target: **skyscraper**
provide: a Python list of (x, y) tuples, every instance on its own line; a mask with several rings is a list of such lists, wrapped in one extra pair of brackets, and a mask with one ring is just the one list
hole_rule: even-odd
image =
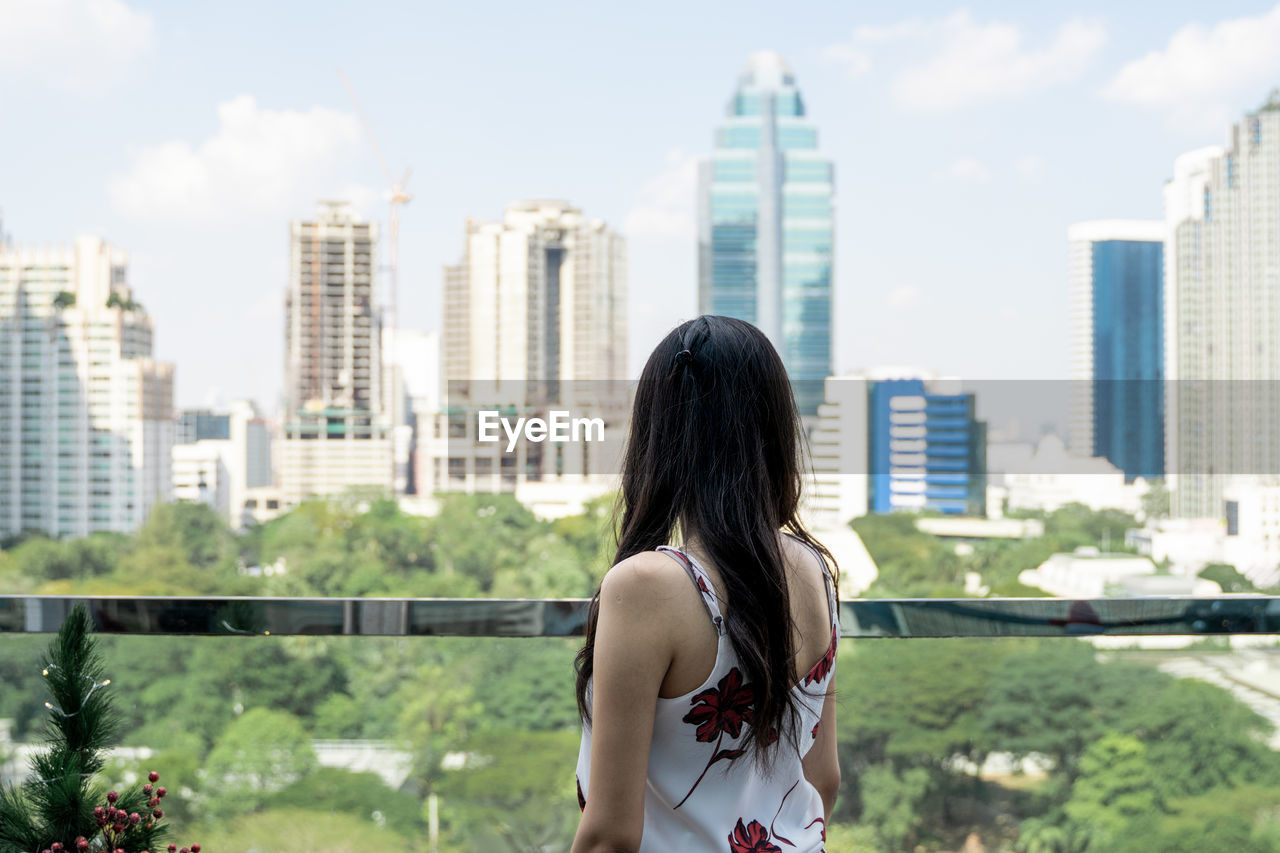
[(822, 399), (822, 381), (831, 374), (834, 178), (832, 162), (818, 151), (817, 130), (809, 120), (792, 71), (777, 53), (765, 50), (751, 55), (716, 135), (715, 153), (699, 165), (699, 311), (732, 316), (754, 323), (763, 330), (778, 349), (794, 384), (802, 414), (813, 415)]
[[(475, 423), (465, 415), (463, 406), (496, 403), (521, 409), (521, 414), (544, 416), (549, 403), (566, 403), (575, 390), (590, 398), (577, 401), (598, 410), (625, 411), (625, 395), (614, 401), (613, 392), (625, 392), (627, 344), (626, 241), (602, 221), (590, 218), (563, 200), (529, 200), (510, 205), (501, 221), (468, 220), (461, 263), (444, 268), (442, 355), (446, 410), (428, 432), (426, 457), (419, 469), (419, 490), (440, 491), (513, 491), (526, 482), (592, 474), (592, 448), (586, 444), (549, 446), (521, 443), (513, 454), (496, 445), (475, 443)], [(626, 433), (615, 421), (613, 429)]]
[(1164, 382), (1163, 260), (1165, 227), (1162, 221), (1107, 220), (1075, 224), (1068, 229), (1069, 253), (1069, 281), (1072, 292), (1072, 376), (1075, 395), (1070, 447), (1076, 456), (1102, 456), (1123, 471), (1127, 480), (1164, 476)]
[(563, 200), (532, 200), (510, 204), (501, 222), (467, 221), (463, 262), (444, 271), (444, 374), (446, 381), (473, 380), (626, 380), (627, 328), (626, 248), (624, 239), (601, 221), (591, 219)]
[(127, 284), (127, 253), (87, 236), (69, 247), (12, 248), (0, 241), (0, 536), (36, 529), (54, 537), (87, 535), (98, 531), (133, 532), (154, 505), (170, 497), (170, 450), (174, 437), (172, 365), (152, 360), (153, 324)]
[(316, 220), (291, 223), (290, 278), (286, 299), (285, 409), (280, 461), (280, 486), (285, 503), (292, 505), (310, 495), (333, 494), (357, 485), (391, 491), (393, 483), (392, 443), (381, 390), (381, 326), (378, 315), (376, 245), (377, 225), (357, 220), (349, 205), (341, 202), (321, 202)]
[(1175, 517), (1222, 517), (1223, 476), (1238, 474), (1280, 474), (1280, 432), (1276, 428), (1280, 371), (1280, 218), (1280, 93), (1277, 89), (1257, 111), (1247, 113), (1232, 127), (1226, 147), (1193, 151), (1176, 160), (1174, 177), (1165, 187), (1165, 220), (1168, 229), (1165, 286), (1167, 320), (1165, 374), (1171, 382), (1166, 408), (1166, 459)]

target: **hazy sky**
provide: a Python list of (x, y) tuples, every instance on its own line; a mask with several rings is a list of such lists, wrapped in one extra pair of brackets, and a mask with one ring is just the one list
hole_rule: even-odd
[(787, 58), (838, 173), (835, 369), (908, 363), (968, 378), (1057, 378), (1067, 371), (1066, 227), (1085, 218), (1160, 218), (1161, 188), (1178, 153), (1224, 140), (1230, 119), (1259, 105), (1280, 77), (1280, 4), (1221, 1), (1052, 4), (652, 2), (631, 5), (591, 3), (152, 3), (115, 0), (0, 0), (0, 201), (4, 230), (18, 243), (62, 242), (93, 232), (132, 252), (131, 283), (156, 321), (158, 357), (176, 362), (179, 405), (250, 395), (272, 406), (280, 389), (289, 219), (311, 216), (317, 197), (351, 196), (368, 215), (385, 219), (385, 180), (336, 70), (346, 70), (395, 173), (413, 168), (401, 237), (401, 326), (438, 328), (442, 265), (457, 260), (465, 217), (499, 218), (506, 203), (526, 197), (563, 197), (624, 231), (630, 247), (632, 374), (665, 330), (696, 312), (694, 162), (711, 150), (713, 134), (749, 52), (771, 47)]

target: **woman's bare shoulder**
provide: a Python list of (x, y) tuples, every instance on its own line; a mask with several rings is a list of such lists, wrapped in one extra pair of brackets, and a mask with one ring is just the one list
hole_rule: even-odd
[(626, 558), (613, 566), (606, 574), (601, 584), (600, 592), (602, 604), (608, 599), (612, 602), (642, 607), (665, 607), (673, 596), (684, 593), (690, 582), (685, 571), (673, 558), (658, 551), (644, 551)]

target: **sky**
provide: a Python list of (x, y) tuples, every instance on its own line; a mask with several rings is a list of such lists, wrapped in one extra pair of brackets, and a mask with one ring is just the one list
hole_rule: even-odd
[(0, 0), (0, 214), (4, 232), (17, 244), (64, 243), (93, 233), (130, 252), (130, 285), (156, 322), (156, 357), (176, 363), (176, 399), (181, 407), (252, 397), (273, 412), (281, 387), (289, 221), (313, 216), (318, 198), (350, 198), (366, 216), (385, 222), (389, 184), (338, 69), (348, 77), (394, 176), (412, 168), (401, 225), (400, 326), (439, 329), (442, 265), (458, 261), (466, 217), (498, 219), (507, 203), (531, 197), (563, 198), (620, 230), (629, 240), (631, 374), (670, 327), (696, 314), (695, 174), (750, 52), (776, 49), (790, 64), (838, 178), (833, 365), (837, 373), (881, 365), (911, 365), (973, 380), (1064, 378), (1068, 367), (1067, 226), (1088, 219), (1161, 218), (1161, 189), (1179, 153), (1225, 141), (1230, 124), (1280, 85), (1280, 7), (1270, 2), (990, 3), (707, 2), (589, 3), (162, 3), (137, 0)]

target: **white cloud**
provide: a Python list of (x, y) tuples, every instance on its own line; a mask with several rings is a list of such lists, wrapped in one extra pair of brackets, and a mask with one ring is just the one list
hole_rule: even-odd
[(841, 43), (825, 47), (821, 52), (822, 58), (834, 64), (844, 66), (846, 73), (851, 77), (860, 77), (869, 72), (872, 64), (870, 52), (851, 43)]
[(33, 81), (61, 90), (89, 94), (99, 92), (128, 75), (137, 61), (153, 45), (154, 27), (150, 16), (117, 0), (0, 0), (0, 79), (11, 79), (27, 83)]
[(1040, 157), (1033, 155), (1026, 155), (1016, 160), (1014, 164), (1015, 173), (1025, 181), (1031, 183), (1039, 182), (1043, 175), (1044, 162)]
[(1274, 84), (1280, 75), (1280, 4), (1269, 11), (1256, 16), (1225, 20), (1208, 29), (1198, 24), (1190, 24), (1175, 32), (1165, 47), (1126, 64), (1102, 91), (1103, 96), (1115, 101), (1171, 110), (1174, 118), (1185, 123), (1219, 123), (1221, 116), (1238, 110), (1240, 98), (1257, 97), (1257, 88)]
[(143, 148), (136, 156), (128, 173), (112, 177), (107, 188), (115, 208), (137, 219), (204, 221), (224, 219), (236, 215), (270, 215), (322, 196), (331, 197), (334, 185), (349, 189), (349, 174), (339, 173), (340, 156), (351, 151), (362, 138), (358, 120), (349, 114), (317, 106), (306, 112), (262, 109), (250, 95), (241, 95), (218, 105), (219, 128), (213, 136), (195, 146), (181, 139)]
[(940, 23), (942, 47), (932, 60), (903, 72), (893, 84), (893, 93), (904, 106), (920, 110), (948, 110), (985, 100), (1023, 94), (1077, 79), (1081, 76), (1105, 40), (1105, 32), (1099, 23), (1072, 20), (1060, 27), (1052, 43), (1040, 49), (1027, 49), (1023, 44), (1023, 34), (1017, 26), (1001, 22), (975, 23), (967, 11), (959, 11)]
[(963, 157), (954, 161), (939, 177), (962, 183), (983, 183), (990, 179), (990, 173), (986, 166), (979, 160), (968, 157)]
[(629, 237), (642, 237), (669, 239), (691, 239), (695, 233), (694, 209), (697, 186), (697, 158), (679, 149), (672, 149), (666, 155), (666, 167), (662, 173), (645, 184), (636, 203), (627, 213), (624, 219), (624, 232)]
[(925, 45), (933, 58), (900, 71), (890, 86), (894, 99), (905, 108), (923, 111), (945, 111), (982, 101), (1019, 95), (1078, 79), (1105, 41), (1105, 31), (1097, 21), (1071, 20), (1060, 27), (1049, 44), (1039, 48), (1025, 46), (1023, 31), (1015, 25), (997, 21), (977, 24), (966, 9), (943, 18), (930, 20), (914, 18), (886, 26), (856, 28), (850, 41), (825, 48), (824, 57), (845, 64), (853, 75), (864, 73), (871, 67), (871, 47), (897, 41), (919, 41)]
[(891, 290), (886, 296), (886, 304), (890, 309), (899, 310), (904, 310), (916, 307), (921, 303), (921, 295), (918, 287), (911, 285), (904, 285)]

